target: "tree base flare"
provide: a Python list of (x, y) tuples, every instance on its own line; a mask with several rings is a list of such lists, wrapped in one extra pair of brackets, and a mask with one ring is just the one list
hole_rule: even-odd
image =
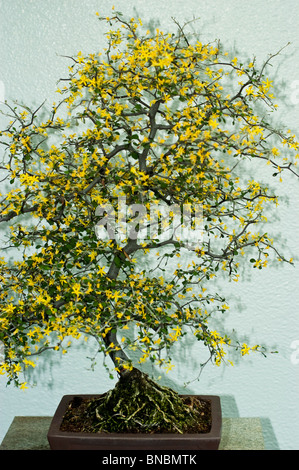
[(137, 369), (133, 369), (118, 381), (115, 388), (96, 398), (83, 399), (78, 397), (73, 399), (66, 412), (61, 427), (62, 431), (78, 432), (135, 433), (208, 433), (211, 428), (211, 403), (207, 400), (199, 399), (193, 396), (181, 396), (171, 389), (157, 384), (146, 375)]

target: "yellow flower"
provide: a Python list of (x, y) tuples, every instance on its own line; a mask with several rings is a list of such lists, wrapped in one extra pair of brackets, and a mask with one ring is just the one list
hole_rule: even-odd
[(166, 368), (166, 373), (168, 373), (172, 368), (173, 370), (174, 365), (169, 362)]
[(75, 283), (72, 287), (72, 290), (76, 295), (78, 298), (80, 295), (80, 291), (81, 287), (79, 283)]
[(14, 372), (17, 373), (21, 372), (22, 368), (21, 370), (21, 366), (18, 362), (17, 364), (14, 364)]
[(246, 91), (247, 95), (252, 95), (254, 94), (254, 90), (252, 86), (250, 86), (246, 88)]
[(243, 356), (247, 354), (249, 354), (250, 348), (246, 343), (243, 343), (241, 351), (242, 356)]

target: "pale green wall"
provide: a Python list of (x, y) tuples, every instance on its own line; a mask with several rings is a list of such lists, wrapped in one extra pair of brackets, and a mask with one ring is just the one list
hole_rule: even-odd
[[(103, 47), (103, 27), (93, 14), (97, 11), (109, 16), (113, 4), (119, 9), (132, 16), (139, 14), (144, 20), (159, 20), (161, 29), (171, 25), (171, 15), (182, 22), (195, 16), (200, 18), (197, 29), (205, 40), (221, 39), (228, 50), (233, 49), (246, 57), (256, 55), (259, 63), (290, 41), (291, 45), (272, 63), (282, 101), (279, 118), (289, 127), (298, 132), (299, 85), (299, 38), (298, 0), (254, 0), (248, 1), (226, 0), (186, 0), (182, 1), (140, 0), (103, 1), (87, 0), (1, 0), (0, 8), (0, 94), (9, 100), (14, 99), (38, 105), (47, 97), (52, 104), (57, 79), (67, 76), (69, 62), (59, 55), (71, 55), (77, 51), (92, 52)], [(296, 268), (289, 267), (253, 272), (251, 279), (247, 277), (238, 284), (227, 284), (225, 288), (232, 297), (231, 308), (226, 324), (230, 327), (235, 326), (241, 335), (249, 336), (254, 341), (265, 342), (281, 352), (266, 359), (256, 356), (247, 357), (233, 367), (224, 368), (206, 367), (199, 382), (192, 382), (186, 390), (196, 393), (218, 394), (222, 397), (223, 411), (225, 416), (261, 417), (265, 426), (266, 446), (270, 449), (299, 449), (299, 354), (298, 349), (299, 333), (298, 310), (298, 264)], [(38, 372), (40, 381), (37, 386), (24, 392), (11, 388), (6, 388), (4, 379), (0, 377), (0, 441), (15, 415), (52, 415), (62, 394), (104, 392), (113, 385), (100, 363), (94, 373), (87, 370), (89, 365), (83, 346), (79, 346), (60, 360), (55, 355), (40, 360), (44, 367)], [(281, 206), (279, 223), (274, 224), (274, 231), (283, 232), (294, 257), (298, 256), (299, 199), (298, 182), (288, 179), (285, 194), (291, 197), (289, 203)], [(177, 368), (163, 380), (183, 392), (182, 383), (196, 377), (199, 363), (206, 357), (197, 345), (187, 343), (177, 350)]]

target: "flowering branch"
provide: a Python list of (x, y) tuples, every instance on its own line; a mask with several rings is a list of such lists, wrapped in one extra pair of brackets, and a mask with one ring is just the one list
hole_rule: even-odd
[[(54, 104), (46, 121), (40, 116), (45, 104), (32, 111), (26, 106), (6, 105), (11, 121), (1, 135), (1, 143), (5, 151), (1, 168), (7, 175), (3, 183), (10, 183), (10, 190), (0, 197), (0, 220), (8, 234), (3, 249), (7, 257), (0, 260), (0, 338), (5, 348), (5, 360), (0, 370), (18, 383), (21, 370), (35, 365), (30, 358), (48, 349), (67, 351), (71, 338), (77, 339), (83, 334), (97, 339), (99, 350), (111, 358), (120, 375), (132, 368), (131, 351), (139, 351), (141, 364), (147, 359), (170, 370), (172, 346), (189, 331), (207, 347), (214, 362), (219, 365), (223, 361), (228, 350), (237, 346), (224, 331), (210, 329), (211, 319), (225, 313), (228, 307), (223, 296), (205, 291), (213, 284), (208, 282), (223, 272), (236, 281), (248, 252), (252, 267), (262, 269), (273, 259), (290, 262), (264, 228), (267, 211), (279, 201), (274, 189), (258, 180), (259, 170), (281, 177), (286, 170), (297, 177), (298, 143), (294, 135), (277, 130), (268, 122), (268, 115), (275, 107), (271, 81), (265, 74), (273, 54), (258, 71), (254, 61), (229, 60), (220, 43), (203, 44), (187, 34), (186, 27), (176, 23), (176, 34), (143, 32), (141, 21), (125, 20), (117, 13), (107, 20), (115, 28), (107, 33), (108, 46), (104, 54), (78, 55), (72, 59), (69, 78), (60, 81), (64, 88), (56, 90), (62, 97), (58, 104)], [(100, 237), (97, 232), (104, 223), (97, 211), (100, 207), (107, 224), (118, 210), (120, 198), (125, 198), (131, 209), (126, 215), (131, 231), (122, 237)], [(189, 238), (179, 237), (169, 228), (176, 221), (176, 229), (183, 227), (182, 218), (176, 219), (174, 208), (191, 207)], [(201, 232), (195, 232), (192, 228), (198, 206), (201, 210)], [(241, 344), (238, 348), (243, 355), (263, 348)], [(11, 249), (18, 250), (19, 258), (13, 265), (10, 260)], [(163, 207), (168, 209), (168, 218), (163, 215)], [(115, 235), (123, 234), (119, 225)], [(257, 105), (262, 106), (262, 113), (257, 113)], [(127, 334), (133, 328), (134, 338)], [(143, 217), (138, 213), (142, 204)]]

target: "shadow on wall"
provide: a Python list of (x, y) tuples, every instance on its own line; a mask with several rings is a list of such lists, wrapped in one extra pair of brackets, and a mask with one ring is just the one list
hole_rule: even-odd
[(275, 435), (274, 430), (271, 423), (269, 418), (260, 418), (262, 427), (264, 440), (265, 444), (265, 450), (279, 450), (279, 447), (277, 439)]

